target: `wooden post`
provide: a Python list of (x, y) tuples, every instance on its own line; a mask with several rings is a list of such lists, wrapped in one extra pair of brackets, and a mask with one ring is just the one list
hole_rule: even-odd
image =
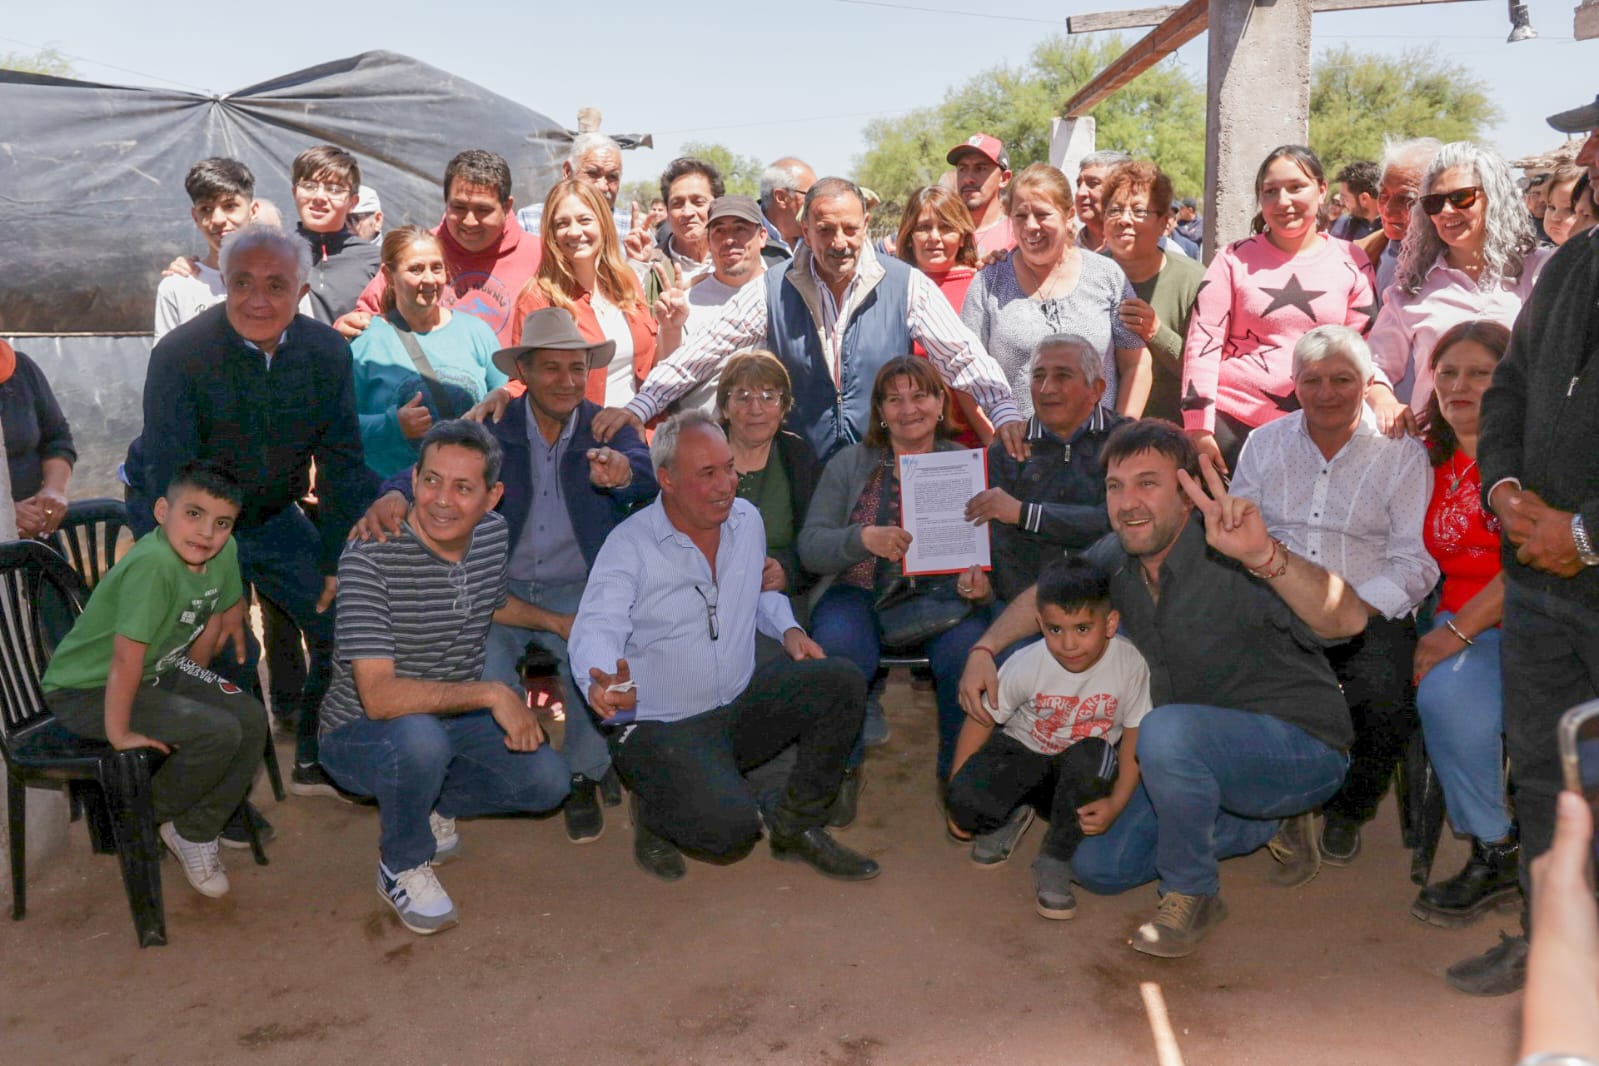
[(1599, 39), (1599, 0), (1586, 0), (1575, 8), (1574, 35), (1577, 40)]

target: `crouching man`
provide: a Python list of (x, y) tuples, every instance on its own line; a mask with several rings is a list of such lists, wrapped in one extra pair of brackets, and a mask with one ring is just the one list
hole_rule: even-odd
[(493, 622), (527, 627), (536, 608), (507, 595), (509, 536), (507, 521), (492, 510), (500, 499), (501, 447), (483, 426), (463, 421), (437, 422), (423, 438), (413, 478), (414, 499), (400, 533), (382, 542), (351, 542), (340, 560), (335, 676), (322, 710), (322, 765), (344, 789), (378, 799), (381, 820), (378, 890), (409, 930), (426, 935), (456, 924), (456, 910), (431, 869), (459, 849), (455, 818), (500, 813), (547, 811), (560, 805), (568, 792), (569, 772), (562, 756), (546, 744), (535, 715), (516, 692), (502, 683), (481, 681), (488, 633)]
[[(762, 591), (766, 544), (760, 513), (738, 497), (733, 455), (721, 430), (706, 414), (693, 409), (671, 419), (655, 435), (650, 451), (661, 493), (656, 501), (616, 526), (595, 559), (569, 640), (571, 667), (593, 710), (611, 724), (613, 762), (634, 796), (635, 860), (649, 873), (668, 882), (684, 876), (683, 852), (724, 864), (745, 857), (759, 839), (764, 819), (775, 858), (806, 862), (825, 875), (846, 880), (868, 880), (880, 872), (877, 863), (842, 846), (824, 828), (864, 715), (864, 684), (858, 670), (846, 662), (829, 660), (797, 624), (784, 594)], [(795, 766), (776, 802), (762, 808), (742, 773), (770, 759), (790, 745), (798, 745)], [(755, 669), (756, 630), (782, 642), (787, 656)]]

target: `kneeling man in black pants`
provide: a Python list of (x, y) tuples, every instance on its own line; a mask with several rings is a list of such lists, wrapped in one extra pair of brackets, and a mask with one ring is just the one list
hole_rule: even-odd
[[(766, 551), (764, 527), (756, 507), (738, 498), (733, 457), (722, 431), (706, 414), (689, 410), (660, 427), (650, 448), (661, 496), (612, 530), (595, 560), (569, 639), (571, 667), (593, 710), (610, 724), (613, 763), (634, 796), (635, 858), (646, 871), (669, 882), (684, 876), (683, 853), (726, 864), (745, 857), (759, 838), (764, 819), (774, 857), (807, 862), (827, 876), (848, 880), (875, 878), (879, 866), (834, 841), (824, 826), (863, 718), (865, 693), (860, 673), (847, 663), (828, 659), (797, 623), (785, 595), (761, 589)], [(742, 773), (797, 744), (797, 761), (776, 804), (763, 811)], [(780, 640), (789, 657), (755, 668), (755, 632)]]

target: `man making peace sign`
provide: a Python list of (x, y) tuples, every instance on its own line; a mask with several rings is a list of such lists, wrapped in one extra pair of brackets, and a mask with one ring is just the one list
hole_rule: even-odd
[[(1322, 648), (1363, 631), (1366, 609), (1342, 579), (1295, 555), (1270, 537), (1254, 503), (1228, 495), (1214, 466), (1201, 467), (1193, 446), (1173, 423), (1148, 419), (1118, 427), (1103, 446), (1108, 510), (1113, 531), (1086, 554), (1112, 576), (1111, 590), (1122, 628), (1150, 664), (1153, 710), (1142, 720), (1136, 752), (1143, 781), (1103, 834), (1087, 838), (1073, 857), (1074, 878), (1093, 892), (1116, 893), (1158, 878), (1161, 900), (1154, 919), (1140, 926), (1132, 940), (1135, 950), (1160, 957), (1185, 957), (1227, 913), (1219, 896), (1219, 859), (1252, 852), (1271, 840), (1286, 883), (1304, 883), (1318, 864), (1308, 812), (1335, 792), (1343, 780), (1352, 733), (1350, 717)], [(1017, 598), (971, 651), (961, 685), (962, 704), (974, 717), (984, 697), (998, 703), (994, 653), (1038, 630), (1031, 589)]]

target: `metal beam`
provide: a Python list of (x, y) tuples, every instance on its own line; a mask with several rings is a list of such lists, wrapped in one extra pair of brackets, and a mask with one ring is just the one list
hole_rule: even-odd
[[(1173, 6), (1166, 6), (1086, 14), (1067, 17), (1068, 34), (1141, 28), (1158, 26), (1180, 9)], [(1373, 8), (1393, 7), (1452, 2), (1477, 2), (1477, 0), (1315, 0), (1314, 10), (1318, 13)]]
[(1081, 117), (1150, 67), (1205, 31), (1208, 22), (1209, 0), (1189, 0), (1078, 91), (1065, 105), (1063, 112), (1069, 118)]

